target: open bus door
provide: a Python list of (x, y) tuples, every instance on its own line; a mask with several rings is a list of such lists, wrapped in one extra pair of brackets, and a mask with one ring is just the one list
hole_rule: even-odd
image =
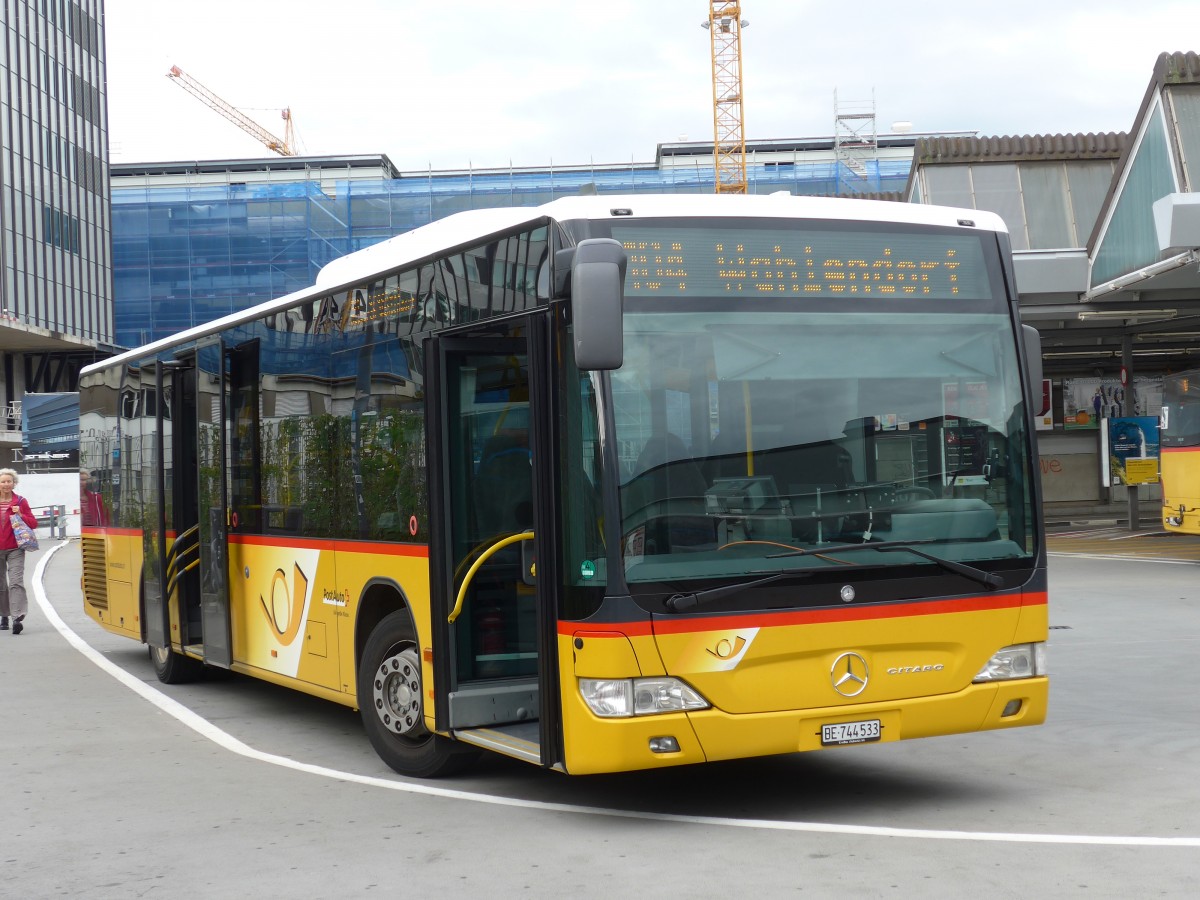
[(499, 327), (495, 324), (432, 339), (426, 365), (430, 409), (435, 411), (429, 430), (432, 541), (431, 564), (436, 727), (463, 741), (548, 767), (561, 762), (553, 566), (543, 564), (555, 559), (549, 417), (550, 382), (547, 326), (541, 317), (527, 317)]
[[(145, 607), (145, 640), (164, 661), (175, 636), (183, 646), (199, 643), (198, 538), (198, 505), (194, 486), (197, 469), (196, 424), (196, 376), (194, 354), (176, 360), (156, 362), (156, 395), (159, 399), (156, 410), (155, 458), (165, 463), (158, 466), (156, 489), (158, 520), (154, 529), (147, 529), (146, 558), (149, 562), (146, 578)], [(173, 633), (173, 619), (179, 632)]]
[(160, 657), (166, 658), (171, 644), (170, 600), (171, 586), (170, 577), (166, 573), (170, 551), (167, 520), (172, 506), (166, 501), (167, 468), (163, 462), (172, 451), (174, 434), (167, 431), (174, 420), (173, 410), (167, 408), (173, 404), (176, 393), (173, 368), (157, 361), (154, 368), (156, 405), (155, 410), (154, 459), (158, 462), (156, 476), (157, 518), (152, 527), (143, 530), (143, 551), (145, 563), (142, 575), (142, 611), (143, 637), (153, 654), (157, 651)]
[[(158, 520), (146, 548), (149, 562), (145, 579), (145, 637), (159, 680), (168, 683), (188, 682), (201, 674), (204, 665), (230, 668), (232, 657), (227, 575), (225, 478), (227, 393), (230, 389), (228, 351), (215, 342), (156, 365), (157, 408), (155, 449), (158, 459), (170, 464), (157, 467)], [(187, 655), (173, 651), (173, 643), (181, 646)]]
[(192, 468), (180, 472), (178, 477), (184, 487), (193, 489), (197, 503), (194, 511), (198, 548), (199, 637), (202, 643), (199, 649), (206, 664), (226, 668), (232, 664), (232, 651), (228, 571), (228, 479), (226, 462), (229, 458), (229, 420), (242, 380), (233, 359), (237, 351), (228, 349), (221, 341), (197, 347), (195, 371), (195, 437), (196, 453), (184, 462)]

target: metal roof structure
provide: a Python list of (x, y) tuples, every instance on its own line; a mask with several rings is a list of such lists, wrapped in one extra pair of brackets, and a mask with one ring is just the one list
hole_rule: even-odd
[(1161, 54), (1129, 133), (922, 138), (916, 146), (907, 192), (910, 200), (968, 206), (1000, 212), (1011, 228), (1023, 318), (1041, 331), (1047, 373), (1132, 374), (1134, 369), (1162, 371), (1200, 366), (1200, 57), (1190, 52)]

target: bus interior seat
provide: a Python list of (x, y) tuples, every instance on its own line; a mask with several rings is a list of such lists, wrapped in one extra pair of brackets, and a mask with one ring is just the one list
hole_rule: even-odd
[[(767, 446), (767, 441), (757, 440), (754, 445), (761, 448), (748, 452), (742, 439), (725, 436), (722, 432), (713, 441), (710, 456), (706, 463), (711, 477), (737, 477), (749, 474), (771, 476), (776, 485), (793, 493), (812, 493), (806, 488), (820, 486), (823, 490), (843, 490), (855, 482), (851, 455), (845, 448), (830, 440), (782, 446)], [(793, 485), (802, 490), (791, 491)]]
[(477, 518), (481, 537), (503, 533), (522, 531), (532, 527), (533, 519), (531, 457), (525, 432), (507, 431), (492, 435), (485, 443), (476, 480)]
[(785, 485), (800, 484), (831, 485), (842, 491), (854, 482), (852, 460), (849, 451), (831, 441), (820, 441), (812, 443), (795, 445), (763, 454), (765, 468), (778, 471), (763, 472), (775, 476), (777, 484)]
[(814, 443), (792, 445), (756, 454), (756, 474), (772, 475), (782, 491), (786, 491), (792, 514), (796, 519), (793, 531), (796, 538), (809, 540), (841, 529), (841, 519), (824, 518), (818, 526), (816, 514), (835, 515), (847, 502), (850, 487), (854, 482), (852, 459), (848, 451), (831, 441), (819, 441)]
[(669, 431), (661, 435), (653, 435), (643, 448), (637, 460), (637, 470), (650, 480), (655, 489), (651, 492), (654, 499), (679, 498), (702, 498), (707, 488), (707, 481), (681, 438)]
[(636, 515), (644, 519), (663, 518), (663, 527), (656, 529), (657, 539), (672, 548), (708, 546), (715, 540), (715, 526), (705, 513), (704, 497), (709, 485), (698, 463), (693, 459), (681, 438), (670, 432), (651, 436), (639, 455), (636, 468), (638, 474), (622, 490), (626, 515)]
[(711, 441), (707, 457), (704, 462), (704, 473), (708, 478), (709, 482), (713, 482), (718, 478), (741, 477), (749, 475), (747, 463), (747, 452), (744, 439), (727, 431), (720, 431)]

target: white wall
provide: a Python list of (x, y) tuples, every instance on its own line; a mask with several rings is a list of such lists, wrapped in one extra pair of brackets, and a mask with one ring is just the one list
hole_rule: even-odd
[[(16, 489), (16, 493), (26, 498), (35, 514), (42, 518), (46, 508), (53, 505), (64, 507), (67, 514), (67, 535), (80, 535), (80, 477), (77, 470), (63, 473), (29, 473), (20, 475)], [(39, 537), (48, 537), (50, 531), (46, 526), (38, 529)]]

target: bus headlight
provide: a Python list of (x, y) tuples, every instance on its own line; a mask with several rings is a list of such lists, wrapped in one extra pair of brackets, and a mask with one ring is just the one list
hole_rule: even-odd
[(609, 718), (647, 715), (708, 708), (711, 704), (692, 688), (680, 680), (667, 677), (611, 680), (605, 679), (579, 679), (580, 694), (596, 716)]
[(1003, 648), (996, 652), (973, 679), (974, 683), (1019, 679), (1046, 675), (1045, 644), (1040, 642), (1015, 645)]

